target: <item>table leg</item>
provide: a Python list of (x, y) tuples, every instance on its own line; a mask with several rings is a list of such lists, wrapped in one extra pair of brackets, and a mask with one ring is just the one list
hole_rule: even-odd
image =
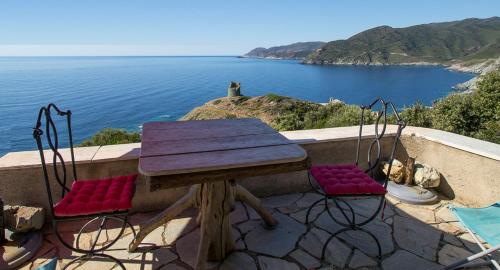
[(200, 185), (192, 185), (188, 193), (172, 205), (150, 220), (145, 224), (140, 226), (139, 231), (134, 239), (129, 246), (129, 251), (132, 252), (136, 250), (138, 246), (147, 235), (160, 226), (166, 223), (181, 213), (185, 210), (196, 205), (197, 199), (198, 194), (200, 189)]
[(200, 223), (200, 239), (195, 269), (205, 269), (206, 260), (221, 260), (225, 259), (226, 255), (234, 249), (234, 244), (229, 216), (234, 207), (235, 199), (239, 200), (255, 209), (263, 219), (268, 226), (273, 227), (277, 225), (277, 221), (274, 218), (262, 205), (259, 199), (254, 196), (242, 186), (236, 184), (234, 180), (226, 180), (217, 182), (205, 183), (192, 186), (188, 193), (171, 206), (150, 220), (145, 225), (140, 225), (140, 229), (137, 235), (133, 241), (129, 246), (129, 251), (133, 252), (147, 235), (157, 228), (174, 218), (188, 208), (193, 207), (198, 207), (200, 212), (198, 219)]
[(201, 184), (201, 195), (202, 195), (200, 207), (201, 216), (200, 241), (198, 249), (197, 263), (195, 269), (205, 269), (206, 260), (215, 260), (220, 261), (225, 259), (226, 255), (234, 249), (234, 241), (232, 237), (231, 225), (229, 217), (230, 212), (233, 210), (234, 206), (236, 191), (236, 185), (234, 181), (229, 180), (219, 182), (207, 183)]
[(236, 198), (241, 201), (245, 203), (251, 207), (258, 213), (268, 226), (272, 228), (276, 226), (278, 223), (276, 219), (263, 207), (259, 199), (252, 194), (246, 189), (240, 185), (236, 185)]

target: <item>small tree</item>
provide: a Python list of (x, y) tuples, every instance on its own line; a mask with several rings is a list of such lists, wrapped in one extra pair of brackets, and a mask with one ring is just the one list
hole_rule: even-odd
[[(349, 105), (341, 104), (335, 112), (334, 114), (330, 115), (327, 121), (326, 126), (330, 127), (356, 126), (360, 124), (361, 110), (360, 106), (354, 105)], [(374, 122), (375, 116), (370, 110), (364, 110), (364, 124), (371, 124)]]
[(484, 123), (484, 128), (483, 128), (477, 132), (474, 136), (475, 138), (488, 141), (495, 143), (500, 144), (500, 121), (495, 121), (497, 122), (489, 122), (485, 124)]
[(407, 125), (413, 126), (424, 127), (428, 127), (428, 128), (432, 127), (432, 108), (425, 106), (421, 101), (417, 101), (414, 105), (404, 108), (402, 112), (400, 113), (400, 117), (405, 121)]
[(435, 102), (433, 107), (432, 118), (433, 128), (469, 136), (475, 133), (478, 129), (479, 123), (479, 119), (475, 114), (471, 95), (467, 94), (458, 94), (451, 94)]
[(478, 117), (479, 121), (478, 129), (474, 135), (474, 137), (485, 140), (491, 141), (496, 143), (500, 143), (500, 70), (488, 73), (482, 77), (478, 85), (478, 89), (472, 94), (472, 101), (475, 115)]
[(499, 70), (485, 74), (478, 84), (478, 88), (473, 94), (473, 105), (475, 109), (475, 113), (480, 117), (482, 123), (500, 120), (500, 70)]

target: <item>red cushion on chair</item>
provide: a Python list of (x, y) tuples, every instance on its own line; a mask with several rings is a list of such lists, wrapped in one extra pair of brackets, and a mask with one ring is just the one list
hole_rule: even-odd
[(326, 194), (335, 196), (344, 195), (381, 195), (386, 194), (387, 190), (363, 171), (353, 164), (342, 164), (340, 165), (331, 165), (313, 166), (311, 169), (311, 173)]
[(71, 189), (61, 201), (54, 206), (54, 212), (56, 216), (77, 216), (128, 210), (132, 207), (131, 203), (135, 190), (135, 182), (137, 174), (114, 177), (113, 178), (94, 180), (81, 180), (73, 182)]

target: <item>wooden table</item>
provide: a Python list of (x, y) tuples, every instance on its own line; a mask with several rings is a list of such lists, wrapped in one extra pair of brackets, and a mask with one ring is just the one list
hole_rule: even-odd
[(197, 220), (201, 227), (196, 269), (203, 269), (207, 260), (223, 260), (229, 252), (235, 248), (231, 233), (231, 224), (228, 215), (234, 207), (235, 200), (240, 200), (256, 210), (268, 226), (273, 227), (278, 223), (261, 204), (259, 199), (234, 181), (233, 179), (303, 170), (308, 169), (307, 153), (300, 147), (257, 119), (232, 119), (230, 120), (179, 121), (175, 122), (150, 122), (143, 125), (141, 153), (139, 161), (139, 172), (147, 177), (151, 191), (161, 189), (191, 185), (189, 192), (171, 206), (146, 223), (141, 225), (139, 233), (129, 247), (130, 252), (135, 250), (147, 234), (175, 217), (187, 208), (196, 207), (200, 209)]

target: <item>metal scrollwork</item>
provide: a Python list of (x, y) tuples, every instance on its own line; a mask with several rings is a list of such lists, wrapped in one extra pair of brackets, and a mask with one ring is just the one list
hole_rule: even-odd
[[(372, 221), (380, 212), (385, 204), (385, 199), (384, 195), (373, 195), (369, 194), (363, 195), (340, 195), (332, 196), (327, 194), (313, 185), (309, 175), (309, 183), (313, 189), (324, 197), (314, 202), (308, 210), (306, 216), (306, 223), (309, 223), (309, 215), (312, 209), (323, 201), (324, 209), (322, 212), (326, 211), (333, 221), (344, 227), (335, 233), (324, 243), (322, 251), (322, 259), (324, 258), (326, 248), (331, 240), (339, 234), (347, 231), (354, 230), (362, 232), (369, 235), (376, 242), (379, 258), (381, 258), (382, 252), (380, 244), (377, 238), (369, 231), (362, 227)], [(397, 110), (392, 102), (387, 102), (379, 97), (370, 104), (365, 106), (360, 106), (361, 111), (359, 131), (356, 149), (355, 164), (359, 167), (360, 159), (360, 151), (362, 147), (363, 134), (363, 130), (365, 126), (365, 112), (371, 113), (375, 107), (381, 107), (377, 110), (374, 125), (374, 138), (370, 141), (368, 146), (367, 161), (368, 166), (365, 172), (374, 178), (376, 169), (380, 162), (382, 153), (381, 142), (386, 133), (388, 121), (388, 110), (391, 111), (396, 120), (397, 131), (393, 141), (389, 158), (389, 167), (385, 177), (380, 183), (386, 188), (392, 166), (392, 162), (394, 159), (394, 155), (402, 130), (405, 128), (406, 124), (400, 117)], [(378, 205), (374, 212), (363, 220), (362, 220), (355, 214), (355, 207), (348, 203), (354, 199), (366, 198), (367, 197), (374, 197), (379, 199)], [(339, 218), (334, 216), (329, 206), (329, 199), (333, 202), (335, 206), (340, 212), (342, 217), (345, 221), (339, 220)]]
[[(33, 136), (36, 142), (40, 156), (45, 184), (49, 202), (49, 208), (51, 216), (53, 228), (57, 237), (63, 245), (71, 250), (84, 254), (68, 262), (63, 268), (64, 269), (73, 264), (83, 260), (87, 260), (93, 257), (99, 257), (108, 259), (114, 261), (123, 269), (125, 269), (124, 265), (117, 259), (109, 255), (101, 253), (115, 243), (123, 234), (127, 225), (132, 231), (135, 237), (135, 230), (127, 219), (128, 211), (124, 211), (111, 213), (90, 215), (91, 216), (61, 217), (54, 214), (54, 200), (50, 182), (44, 150), (44, 145), (42, 141), (42, 137), (45, 133), (46, 143), (52, 153), (52, 166), (55, 179), (58, 184), (61, 188), (61, 199), (70, 191), (68, 186), (66, 165), (63, 156), (60, 151), (60, 142), (58, 134), (58, 130), (51, 113), (55, 112), (58, 116), (65, 117), (68, 131), (69, 146), (73, 181), (77, 181), (77, 176), (75, 160), (71, 122), (71, 118), (72, 114), (70, 110), (64, 111), (60, 110), (55, 104), (50, 103), (39, 110), (37, 120), (33, 132)], [(59, 222), (72, 221), (76, 220), (88, 220), (79, 231), (76, 237), (76, 247), (63, 238), (58, 230), (57, 225)], [(97, 247), (97, 243), (102, 231), (106, 229), (106, 224), (108, 220), (114, 220), (120, 222), (120, 230), (117, 236), (108, 243), (101, 247)], [(89, 249), (80, 248), (79, 241), (86, 228), (96, 221), (101, 221), (98, 228), (97, 235)], [(45, 129), (42, 129), (42, 121), (45, 120)]]

